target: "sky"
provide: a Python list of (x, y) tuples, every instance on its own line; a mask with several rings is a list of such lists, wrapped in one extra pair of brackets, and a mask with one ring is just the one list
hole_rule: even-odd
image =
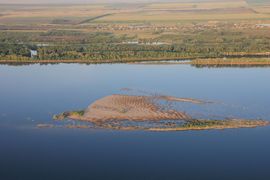
[[(105, 2), (125, 2), (125, 0), (4, 0), (0, 0), (0, 3), (17, 4), (39, 4), (56, 3), (63, 3), (67, 4), (72, 3), (72, 4), (81, 3), (88, 3)], [(137, 0), (140, 1), (142, 0)], [(129, 0), (126, 0), (127, 1)]]
[[(0, 5), (1, 3), (4, 4), (42, 4), (59, 3), (70, 4), (70, 3), (74, 4), (81, 3), (104, 3), (123, 2), (154, 2), (158, 1), (169, 2), (167, 1), (173, 2), (177, 1), (181, 2), (200, 1), (212, 1), (210, 0), (0, 0)], [(214, 0), (217, 1), (223, 1), (221, 0)], [(222, 0), (225, 1), (227, 0)]]

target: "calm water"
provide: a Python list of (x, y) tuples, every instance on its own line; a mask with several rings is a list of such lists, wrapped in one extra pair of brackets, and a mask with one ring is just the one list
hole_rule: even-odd
[[(270, 180), (270, 127), (264, 127), (252, 129), (219, 130), (201, 131), (173, 132), (115, 131), (111, 130), (67, 129), (62, 128), (50, 129), (39, 129), (35, 126), (40, 123), (54, 123), (51, 115), (68, 110), (81, 109), (86, 107), (92, 102), (104, 96), (119, 93), (121, 88), (130, 88), (176, 96), (196, 98), (219, 102), (216, 107), (197, 108), (197, 110), (210, 116), (257, 118), (270, 120), (270, 93), (270, 68), (197, 68), (186, 65), (126, 65), (122, 64), (104, 65), (58, 64), (60, 65), (42, 65), (14, 66), (0, 65), (0, 180), (14, 179), (19, 180), (49, 180), (100, 179), (178, 179), (190, 180), (207, 179), (251, 179)], [(182, 107), (188, 108), (188, 105)]]

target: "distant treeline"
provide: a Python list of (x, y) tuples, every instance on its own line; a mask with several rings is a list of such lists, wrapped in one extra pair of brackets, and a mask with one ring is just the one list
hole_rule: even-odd
[[(250, 34), (247, 38), (246, 34), (238, 32), (220, 32), (212, 31), (195, 34), (193, 33), (183, 35), (165, 36), (163, 35), (157, 38), (151, 39), (139, 39), (135, 36), (122, 35), (118, 35), (108, 32), (104, 32), (88, 33), (76, 31), (59, 31), (37, 32), (32, 33), (28, 32), (0, 32), (0, 59), (5, 60), (26, 60), (31, 58), (30, 50), (36, 50), (38, 54), (32, 58), (39, 60), (57, 60), (70, 59), (93, 60), (98, 62), (100, 60), (114, 60), (139, 59), (186, 58), (208, 58), (230, 56), (250, 56), (258, 54), (263, 57), (265, 53), (270, 51), (269, 37), (258, 33)], [(157, 42), (167, 42), (158, 44)]]

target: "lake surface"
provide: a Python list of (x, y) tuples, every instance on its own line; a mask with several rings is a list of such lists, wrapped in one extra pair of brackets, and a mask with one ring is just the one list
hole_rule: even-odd
[[(270, 68), (197, 68), (186, 65), (146, 65), (116, 64), (90, 65), (74, 64), (40, 65), (34, 65), (16, 66), (0, 65), (0, 180), (18, 179), (35, 180), (62, 179), (66, 180), (83, 179), (135, 179), (186, 179), (192, 180), (211, 179), (242, 179), (246, 180), (251, 179), (270, 180), (270, 127), (262, 127), (251, 129), (240, 129), (197, 131), (169, 132), (121, 131), (98, 129), (37, 128), (37, 124), (54, 124), (52, 116), (63, 111), (86, 108), (92, 102), (107, 95), (122, 93), (120, 88), (128, 88), (180, 97), (196, 98), (218, 102), (216, 106), (198, 107), (192, 107), (190, 111), (196, 116), (215, 117), (237, 117), (270, 120), (270, 82)], [(189, 110), (189, 105), (183, 105), (182, 108)]]

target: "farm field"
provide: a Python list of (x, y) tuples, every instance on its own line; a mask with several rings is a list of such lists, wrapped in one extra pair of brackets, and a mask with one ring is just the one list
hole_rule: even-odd
[[(265, 58), (270, 50), (270, 5), (266, 2), (255, 3), (251, 1), (237, 0), (226, 2), (218, 1), (186, 2), (176, 2), (130, 3), (99, 4), (95, 3), (89, 4), (41, 5), (37, 4), (21, 5), (3, 4), (0, 8), (0, 60), (9, 60), (27, 61), (32, 60), (87, 60), (91, 62), (108, 61), (112, 62), (130, 60), (188, 59), (201, 58), (218, 58), (236, 56), (245, 56), (250, 57), (260, 55)], [(36, 56), (31, 56), (31, 50), (37, 51)]]

